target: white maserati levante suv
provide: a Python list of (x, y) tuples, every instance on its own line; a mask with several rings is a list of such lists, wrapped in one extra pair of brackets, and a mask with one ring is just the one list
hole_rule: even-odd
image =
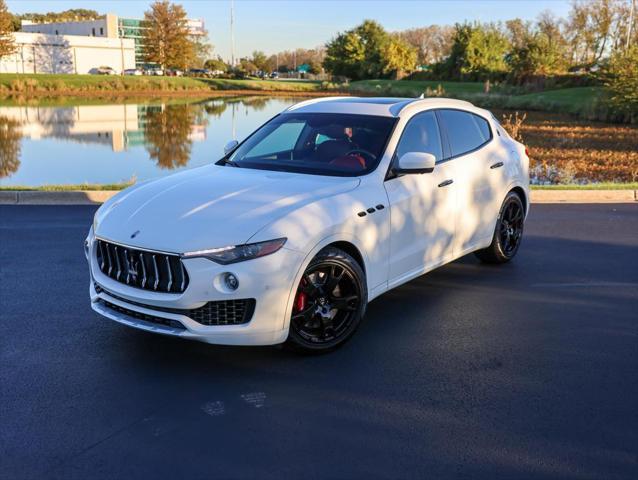
[(293, 106), (273, 118), (240, 143), (230, 142), (219, 162), (130, 187), (106, 202), (97, 212), (84, 246), (90, 267), (90, 294), (93, 309), (105, 317), (139, 329), (217, 344), (264, 345), (285, 343), (304, 351), (327, 351), (345, 342), (359, 326), (369, 300), (416, 277), (473, 251), (485, 263), (505, 263), (517, 254), (529, 205), (528, 157), (524, 146), (513, 140), (489, 112), (464, 101), (446, 99), (346, 98), (313, 99)]

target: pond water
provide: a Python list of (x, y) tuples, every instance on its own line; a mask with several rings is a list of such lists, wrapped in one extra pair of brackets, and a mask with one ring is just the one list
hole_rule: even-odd
[[(39, 106), (0, 106), (0, 186), (40, 186), (49, 184), (116, 183), (147, 179), (214, 162), (222, 156), (223, 146), (232, 138), (242, 139), (263, 123), (290, 105), (304, 99), (298, 98), (246, 96), (242, 97), (220, 97), (204, 100), (161, 103), (93, 105), (73, 105), (61, 107)], [(638, 177), (638, 129), (628, 126), (585, 122), (561, 115), (537, 112), (528, 115), (520, 131), (531, 152), (532, 183), (583, 183), (601, 181), (636, 181)]]
[(221, 158), (224, 145), (233, 138), (244, 138), (266, 121), (290, 105), (303, 100), (299, 98), (269, 98), (261, 96), (215, 98), (193, 103), (86, 105), (62, 107), (32, 106), (0, 106), (0, 186), (40, 186), (50, 184), (115, 183), (147, 179), (169, 174), (182, 169), (211, 163)]

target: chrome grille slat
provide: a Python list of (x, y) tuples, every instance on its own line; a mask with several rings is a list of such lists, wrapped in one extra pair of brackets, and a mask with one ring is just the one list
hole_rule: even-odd
[(168, 277), (167, 290), (170, 291), (173, 283), (173, 279), (169, 258), (167, 255), (165, 258), (167, 269)]
[(157, 290), (159, 283), (159, 273), (158, 266), (155, 253), (154, 255), (153, 253), (152, 258), (154, 270), (154, 281), (153, 290)]
[(97, 246), (97, 247), (100, 251), (101, 257), (100, 266), (100, 270), (103, 271), (104, 271), (105, 267), (105, 257), (103, 249), (104, 247), (102, 242), (99, 242)]
[(142, 275), (141, 288), (145, 288), (146, 286), (147, 275), (146, 274), (145, 260), (142, 252), (141, 251), (139, 255), (142, 271)]
[(116, 245), (114, 248), (114, 254), (116, 261), (117, 268), (116, 279), (118, 281), (120, 281), (121, 271), (121, 267), (118, 248)]
[(103, 274), (119, 282), (136, 288), (167, 293), (183, 293), (188, 286), (188, 275), (180, 257), (176, 254), (172, 254), (147, 251), (112, 243), (98, 238), (94, 250), (98, 267)]
[(181, 281), (180, 286), (180, 290), (182, 290), (183, 291), (185, 287), (186, 275), (185, 270), (183, 266), (183, 264), (180, 260), (179, 264), (180, 268)]
[[(109, 276), (111, 276), (112, 268), (113, 266), (110, 251), (110, 249), (108, 245), (105, 245), (105, 249), (107, 253), (108, 263), (108, 271), (106, 274)], [(101, 241), (100, 244), (102, 243)]]

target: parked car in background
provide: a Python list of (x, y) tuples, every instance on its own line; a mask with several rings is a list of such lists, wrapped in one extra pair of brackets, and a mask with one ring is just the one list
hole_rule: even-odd
[(193, 77), (201, 77), (208, 78), (212, 76), (211, 71), (207, 69), (190, 69), (187, 71), (187, 75)]
[(142, 70), (135, 68), (133, 69), (125, 69), (123, 72), (124, 75), (131, 76), (139, 76), (143, 75), (143, 74)]
[(112, 67), (106, 66), (102, 66), (91, 69), (89, 72), (90, 74), (101, 75), (117, 75), (117, 73)]
[(164, 75), (164, 71), (160, 68), (159, 68), (148, 67), (143, 70), (143, 75), (150, 76), (160, 76)]
[(416, 277), (472, 252), (483, 262), (497, 264), (508, 262), (518, 251), (529, 206), (529, 159), (525, 147), (510, 137), (490, 112), (464, 101), (441, 98), (417, 99), (345, 97), (304, 101), (279, 114), (241, 142), (230, 141), (220, 161), (128, 188), (99, 207), (84, 245), (91, 278), (89, 286), (92, 308), (105, 317), (144, 330), (217, 344), (264, 345), (287, 342), (294, 348), (315, 353), (339, 346), (356, 332), (370, 300)]
[(185, 74), (184, 73), (182, 70), (176, 69), (167, 69), (165, 72), (165, 76), (181, 77)]
[(279, 73), (277, 72), (273, 72), (270, 74), (270, 78), (273, 79), (278, 79), (279, 77)]

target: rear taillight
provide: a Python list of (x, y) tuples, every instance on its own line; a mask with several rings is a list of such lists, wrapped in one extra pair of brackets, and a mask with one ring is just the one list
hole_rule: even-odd
[(527, 147), (525, 147), (525, 154), (529, 159), (529, 151)]

